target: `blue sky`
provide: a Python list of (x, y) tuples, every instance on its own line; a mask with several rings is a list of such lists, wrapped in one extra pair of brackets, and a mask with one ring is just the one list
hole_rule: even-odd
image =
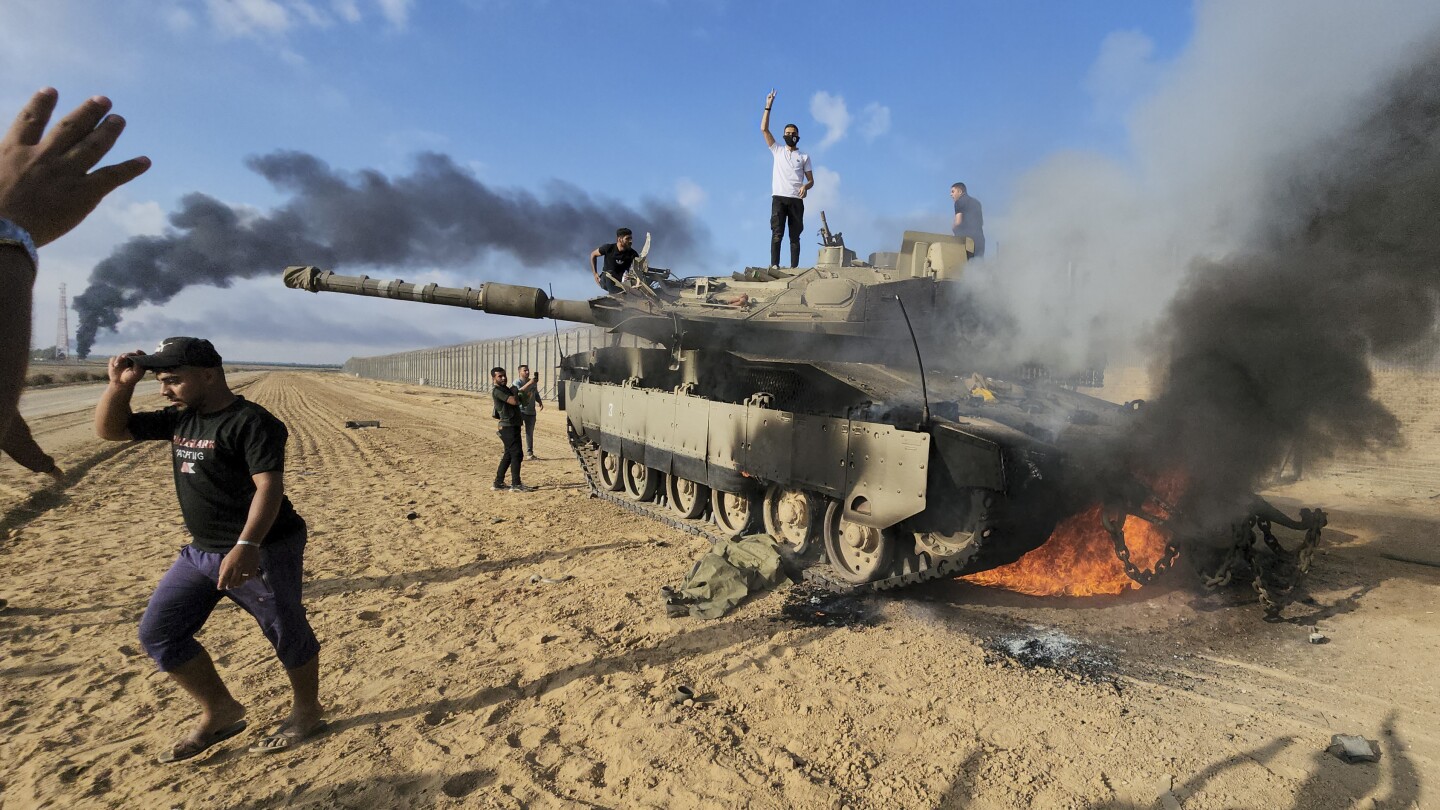
[[(680, 266), (666, 256), (665, 234), (657, 233), (652, 262), (679, 270), (724, 272), (767, 261), (769, 160), (757, 127), (766, 92), (777, 89), (775, 127), (794, 121), (816, 166), (818, 185), (807, 208), (807, 231), (817, 228), (820, 207), (860, 253), (896, 249), (903, 229), (945, 230), (949, 217), (948, 184), (962, 179), (985, 204), (993, 244), (1024, 230), (1007, 215), (1026, 179), (1060, 155), (1082, 153), (1124, 171), (1144, 158), (1135, 143), (1135, 116), (1197, 51), (1197, 20), (1233, 18), (1241, 4), (1160, 2), (808, 2), (479, 0), (445, 3), (420, 0), (2, 0), (7, 25), (0, 35), (0, 105), (12, 112), (38, 86), (59, 87), (64, 110), (91, 93), (106, 93), (130, 123), (115, 156), (150, 155), (153, 169), (112, 197), (88, 223), (44, 253), (36, 294), (35, 344), (54, 342), (57, 284), (78, 295), (94, 265), (131, 236), (164, 232), (167, 215), (192, 191), (262, 213), (287, 198), (244, 164), (247, 157), (282, 150), (307, 151), (341, 172), (408, 173), (417, 151), (442, 152), (490, 187), (563, 200), (567, 187), (633, 207), (649, 201), (683, 210), (707, 236), (707, 251)], [(101, 333), (96, 352), (148, 346), (168, 333), (206, 333), (232, 358), (324, 361), (534, 330), (537, 324), (394, 303), (311, 297), (283, 289), (274, 275), (235, 282), (229, 290), (193, 286), (162, 306), (142, 306), (126, 314), (119, 334)], [(527, 268), (500, 251), (458, 266), (403, 272), (407, 279), (460, 284), (526, 278), (572, 297), (592, 294), (584, 257)], [(1396, 3), (1397, 10), (1430, 21), (1422, 3)], [(337, 267), (382, 276), (384, 270)]]

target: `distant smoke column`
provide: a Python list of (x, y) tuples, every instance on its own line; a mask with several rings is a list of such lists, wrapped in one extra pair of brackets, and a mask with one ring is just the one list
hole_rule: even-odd
[(1184, 466), (1194, 479), (1191, 512), (1223, 519), (1295, 448), (1315, 459), (1343, 450), (1370, 450), (1394, 445), (1400, 439), (1397, 419), (1372, 396), (1371, 355), (1392, 356), (1435, 338), (1440, 300), (1440, 107), (1440, 48), (1431, 48), (1424, 63), (1394, 83), (1379, 109), (1362, 125), (1299, 161), (1272, 208), (1279, 212), (1266, 243), (1236, 258), (1195, 267), (1168, 311), (1157, 370), (1160, 394), (1143, 414), (1140, 452), (1156, 467)]
[(413, 173), (392, 178), (370, 170), (349, 174), (336, 172), (315, 157), (299, 152), (280, 152), (249, 159), (246, 164), (291, 197), (284, 205), (265, 214), (246, 212), (199, 193), (187, 195), (170, 218), (166, 234), (131, 238), (97, 266), (75, 304), (80, 320), (76, 350), (86, 357), (100, 328), (114, 330), (125, 312), (143, 304), (162, 304), (187, 287), (198, 284), (226, 287), (234, 280), (274, 274), (290, 264), (344, 265), (395, 268), (461, 268), (496, 250), (514, 256), (522, 266), (581, 258), (623, 226), (654, 233), (667, 258), (693, 255), (704, 234), (679, 207), (649, 200), (638, 209), (610, 201), (596, 200), (578, 188), (556, 183), (546, 202), (525, 191), (495, 190), (480, 182), (445, 155), (420, 153)]

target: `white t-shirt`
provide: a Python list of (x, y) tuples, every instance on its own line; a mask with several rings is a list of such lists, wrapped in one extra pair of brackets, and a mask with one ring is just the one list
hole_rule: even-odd
[(769, 147), (773, 156), (772, 195), (796, 198), (800, 197), (800, 190), (806, 183), (805, 173), (812, 171), (809, 155), (798, 150), (792, 150), (781, 141), (777, 141)]

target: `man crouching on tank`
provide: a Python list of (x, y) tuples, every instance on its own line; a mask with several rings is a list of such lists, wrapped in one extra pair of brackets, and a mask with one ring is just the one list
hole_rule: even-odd
[[(159, 667), (202, 705), (198, 725), (158, 758), (165, 763), (189, 759), (246, 729), (245, 709), (229, 692), (206, 649), (194, 638), (222, 597), (229, 597), (255, 618), (286, 670), (294, 694), (290, 717), (249, 749), (253, 754), (282, 751), (320, 729), (324, 710), (318, 699), (318, 644), (301, 600), (303, 554), (308, 528), (284, 493), (283, 476), (287, 428), (277, 417), (229, 390), (219, 354), (208, 340), (178, 336), (163, 341), (154, 354), (134, 352), (109, 359), (109, 383), (97, 406), (94, 429), (102, 439), (171, 441), (174, 481), (184, 522), (192, 540), (161, 579), (140, 622), (140, 641)], [(153, 369), (169, 408), (134, 414), (130, 406), (134, 388)]]

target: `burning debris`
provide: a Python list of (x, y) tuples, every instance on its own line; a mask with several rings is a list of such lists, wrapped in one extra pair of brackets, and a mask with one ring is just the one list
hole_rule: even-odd
[(781, 610), (781, 618), (798, 624), (828, 627), (845, 627), (870, 624), (872, 620), (871, 609), (857, 592), (841, 594), (809, 581), (795, 584), (788, 592)]

